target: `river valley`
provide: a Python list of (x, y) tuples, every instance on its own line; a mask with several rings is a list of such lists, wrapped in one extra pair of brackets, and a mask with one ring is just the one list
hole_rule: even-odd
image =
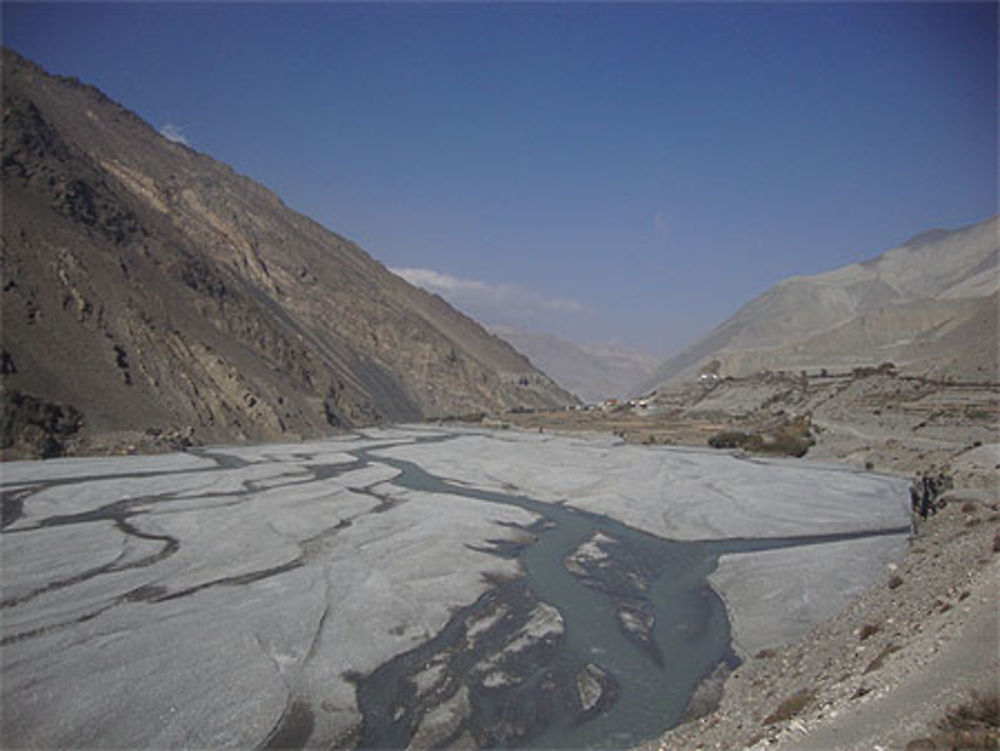
[(804, 462), (755, 461), (704, 451), (625, 446), (608, 439), (406, 425), (304, 444), (220, 448), (178, 455), (11, 463), (3, 466), (3, 746), (433, 748), (437, 747), (621, 748), (654, 736), (683, 719), (693, 688), (717, 666), (796, 636), (835, 612), (904, 553), (908, 539), (906, 486), (897, 479)]

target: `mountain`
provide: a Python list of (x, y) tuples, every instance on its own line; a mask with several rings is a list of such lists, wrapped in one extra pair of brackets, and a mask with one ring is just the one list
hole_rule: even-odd
[(555, 407), (576, 401), (507, 344), (442, 301), (395, 276), (351, 242), (286, 207), (273, 193), (216, 161), (168, 139), (96, 89), (71, 78), (52, 76), (7, 48), (3, 52), (2, 378), (5, 404), (5, 446), (30, 433), (46, 441), (79, 425), (91, 438), (122, 432), (152, 436), (180, 433), (204, 441), (288, 439), (329, 433), (333, 428), (518, 407)]
[(645, 353), (604, 344), (582, 344), (546, 334), (519, 331), (506, 327), (490, 327), (491, 331), (505, 340), (529, 358), (534, 365), (551, 377), (559, 384), (585, 402), (595, 403), (608, 398), (622, 396), (631, 385), (651, 374), (656, 363), (655, 358)]
[(685, 350), (661, 364), (651, 376), (632, 388), (637, 394), (670, 382), (692, 380), (703, 369), (716, 366), (721, 375), (743, 375), (762, 370), (840, 369), (890, 362), (911, 371), (978, 380), (996, 380), (998, 363), (998, 298), (1000, 294), (1000, 273), (998, 269), (998, 216), (972, 226), (950, 231), (938, 229), (925, 232), (871, 260), (813, 276), (793, 277), (778, 283)]

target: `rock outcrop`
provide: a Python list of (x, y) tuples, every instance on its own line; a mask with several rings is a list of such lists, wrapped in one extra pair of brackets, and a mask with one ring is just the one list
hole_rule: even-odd
[(323, 434), (337, 427), (520, 407), (551, 407), (575, 401), (517, 352), (439, 299), (406, 283), (349, 241), (286, 207), (274, 194), (215, 160), (164, 138), (140, 118), (77, 80), (52, 76), (8, 49), (3, 51), (3, 244), (2, 248), (3, 384), (45, 402), (69, 405), (84, 415), (81, 435), (92, 443), (120, 436), (142, 441), (155, 434), (192, 428), (195, 441), (228, 441), (291, 438)]

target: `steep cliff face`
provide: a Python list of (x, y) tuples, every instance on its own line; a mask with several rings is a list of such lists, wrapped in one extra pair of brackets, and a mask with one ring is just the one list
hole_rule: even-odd
[(785, 279), (746, 305), (696, 343), (661, 365), (651, 377), (634, 388), (638, 393), (666, 383), (693, 379), (708, 364), (717, 361), (721, 374), (744, 375), (764, 369), (848, 368), (891, 361), (909, 370), (973, 380), (996, 380), (998, 363), (998, 299), (1000, 295), (1000, 270), (998, 266), (1000, 219), (994, 217), (972, 226), (953, 231), (931, 230), (873, 259), (818, 275)]
[(2, 375), (5, 394), (26, 393), (44, 402), (79, 409), (88, 436), (115, 431), (181, 432), (206, 441), (253, 440), (313, 436), (334, 428), (484, 410), (565, 405), (574, 400), (510, 347), (437, 298), (407, 284), (348, 241), (284, 206), (274, 194), (212, 159), (162, 137), (138, 117), (76, 80), (53, 77), (9, 50), (3, 50), (3, 82)]

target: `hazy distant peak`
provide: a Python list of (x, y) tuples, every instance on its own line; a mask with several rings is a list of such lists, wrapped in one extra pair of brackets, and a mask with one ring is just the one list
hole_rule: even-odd
[(611, 397), (622, 397), (632, 384), (648, 376), (656, 365), (657, 359), (647, 353), (606, 343), (579, 343), (545, 333), (519, 331), (509, 326), (491, 326), (489, 330), (505, 340), (528, 357), (532, 363), (563, 387), (585, 401), (593, 403)]
[(903, 247), (908, 247), (913, 248), (925, 245), (939, 242), (946, 238), (950, 233), (949, 231), (941, 228), (934, 228), (918, 234), (917, 234), (902, 244)]
[(926, 232), (865, 262), (856, 263), (815, 275), (786, 278), (743, 306), (736, 313), (685, 350), (658, 366), (653, 376), (632, 389), (633, 393), (649, 390), (667, 381), (689, 379), (704, 362), (719, 359), (724, 373), (734, 375), (764, 369), (796, 370), (819, 367), (845, 367), (889, 360), (944, 372), (951, 370), (981, 377), (995, 377), (996, 347), (982, 347), (983, 341), (997, 342), (997, 321), (990, 315), (1000, 291), (998, 236), (1000, 217), (992, 217), (977, 224), (950, 231), (937, 229)]

